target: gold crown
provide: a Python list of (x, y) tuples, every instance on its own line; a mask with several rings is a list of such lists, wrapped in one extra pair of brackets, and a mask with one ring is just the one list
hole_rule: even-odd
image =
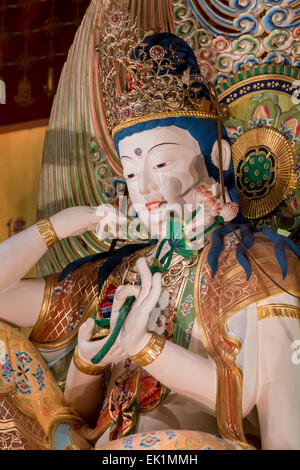
[(176, 53), (176, 49), (172, 47), (165, 48), (160, 45), (155, 45), (150, 48), (144, 41), (152, 32), (142, 37), (142, 32), (137, 29), (136, 21), (127, 10), (121, 9), (114, 1), (114, 8), (110, 8), (104, 15), (100, 31), (99, 44), (96, 49), (99, 54), (100, 91), (108, 130), (113, 136), (122, 129), (138, 123), (153, 119), (174, 116), (192, 116), (205, 118), (218, 119), (212, 101), (201, 94), (203, 86), (201, 75), (191, 75), (189, 68), (180, 76), (171, 73), (176, 69), (176, 64), (184, 62)]

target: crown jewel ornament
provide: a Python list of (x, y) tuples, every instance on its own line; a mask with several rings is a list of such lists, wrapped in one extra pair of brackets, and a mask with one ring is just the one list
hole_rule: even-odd
[[(203, 79), (199, 74), (192, 74), (191, 67), (185, 68), (185, 60), (180, 57), (180, 51), (176, 42), (167, 47), (157, 44), (149, 47), (149, 39), (153, 33), (144, 34), (136, 26), (136, 22), (128, 12), (116, 6), (113, 11), (106, 12), (99, 35), (99, 44), (95, 50), (99, 52), (98, 67), (101, 82), (100, 91), (103, 100), (107, 127), (113, 136), (119, 131), (136, 123), (143, 122), (161, 117), (178, 116), (190, 116), (217, 119), (217, 114), (208, 93), (205, 93)], [(182, 68), (182, 73), (178, 73)]]

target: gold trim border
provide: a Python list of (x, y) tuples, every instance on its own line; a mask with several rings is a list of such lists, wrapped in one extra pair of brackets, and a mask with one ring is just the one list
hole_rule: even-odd
[[(62, 349), (76, 339), (78, 332), (78, 327), (72, 333), (72, 334), (63, 340), (59, 342), (47, 343), (39, 343), (32, 340), (31, 341), (37, 349), (38, 348), (40, 352), (56, 352)], [(97, 293), (94, 298), (90, 303), (86, 309), (86, 312), (83, 318), (82, 318), (79, 326), (83, 324), (87, 319), (91, 317), (95, 309), (97, 309), (98, 298)]]
[[(64, 411), (63, 413), (53, 416), (48, 426), (48, 430), (49, 446), (50, 450), (55, 450), (54, 444), (55, 446), (56, 433), (58, 429), (58, 427), (62, 424), (69, 424), (70, 426), (74, 425), (79, 424), (83, 426), (85, 424), (82, 418), (76, 416)], [(70, 440), (70, 435), (69, 438)]]
[[(254, 83), (263, 79), (264, 81), (267, 80), (284, 81), (291, 84), (298, 79), (291, 76), (288, 76), (286, 72), (283, 74), (270, 73), (266, 73), (262, 70), (256, 75), (239, 80), (238, 75), (242, 73), (245, 75), (248, 70), (253, 74), (255, 66), (254, 65), (253, 69), (246, 69), (229, 75), (224, 81), (219, 84), (217, 84), (216, 88), (220, 88), (224, 86), (224, 83), (228, 84), (228, 88), (217, 95), (219, 101), (222, 101), (241, 87)], [(231, 77), (238, 81), (232, 85), (230, 82)], [(258, 90), (253, 90), (254, 93), (260, 93), (265, 90), (260, 89)], [(283, 90), (280, 91), (291, 96), (291, 95)], [(261, 68), (262, 67), (267, 64), (262, 64)], [(245, 94), (240, 96), (246, 96), (246, 92)]]
[(157, 119), (162, 119), (172, 117), (195, 117), (201, 119), (212, 119), (217, 120), (219, 116), (215, 113), (196, 111), (172, 111), (170, 112), (157, 113), (153, 113), (143, 116), (139, 116), (121, 123), (114, 127), (112, 131), (112, 137), (114, 138), (117, 133), (126, 128), (128, 128), (137, 124)]
[[(107, 280), (101, 290), (100, 297), (97, 292), (87, 307), (85, 314), (81, 320), (80, 325), (84, 323), (89, 318), (93, 316), (94, 310), (96, 313), (95, 317), (97, 317), (97, 311), (98, 303), (102, 301), (103, 297), (103, 291), (109, 286), (108, 281), (118, 286), (118, 283), (115, 283), (115, 275), (119, 268), (118, 265), (112, 272)], [(78, 329), (75, 329), (69, 336), (60, 342), (46, 343), (35, 342), (32, 338), (30, 340), (40, 352), (56, 352), (62, 349), (76, 339), (78, 333)], [(50, 275), (50, 279), (46, 277), (46, 285), (42, 307), (38, 321), (31, 334), (42, 324), (50, 306), (50, 298), (54, 283), (54, 280), (56, 283), (56, 278), (54, 275)], [(134, 262), (140, 257), (145, 256), (154, 249), (154, 246), (148, 246), (143, 248), (136, 253), (134, 253), (127, 258), (127, 261)]]
[[(136, 400), (139, 394), (141, 378), (142, 374), (142, 370), (137, 372), (134, 392), (129, 402), (127, 402), (125, 408), (122, 407), (122, 414), (127, 417), (131, 419), (131, 423), (129, 428), (122, 434), (122, 438), (127, 436), (136, 425), (136, 419), (137, 417), (134, 411), (131, 410), (132, 406)], [(114, 420), (112, 414), (112, 396), (114, 389), (112, 389), (109, 394), (109, 402), (108, 407), (110, 418), (111, 416), (112, 424), (111, 429), (109, 435), (109, 440), (113, 440), (111, 438), (114, 432), (117, 425)]]
[[(208, 252), (210, 248), (210, 243), (203, 250), (200, 256), (196, 271), (194, 292), (195, 312), (204, 346), (210, 359), (215, 363), (217, 372), (217, 384), (216, 407), (216, 414), (219, 431), (222, 437), (229, 439), (248, 451), (249, 450), (249, 446), (246, 440), (243, 429), (242, 420), (242, 393), (243, 375), (241, 370), (234, 362), (230, 362), (229, 367), (235, 380), (240, 400), (239, 399), (237, 405), (239, 412), (239, 416), (236, 421), (236, 425), (240, 436), (240, 440), (236, 439), (231, 435), (227, 435), (222, 431), (226, 428), (223, 421), (224, 419), (222, 411), (220, 409), (220, 400), (224, 391), (226, 372), (224, 365), (222, 368), (222, 362), (211, 345), (206, 333), (206, 330), (202, 320), (201, 310), (200, 289), (200, 284), (201, 268)], [(240, 343), (235, 339), (225, 334), (226, 338), (236, 345), (235, 356), (238, 352)], [(225, 329), (225, 325), (227, 320), (223, 323), (221, 328)]]
[[(268, 191), (266, 195), (261, 198), (255, 198), (251, 199), (246, 198), (242, 192), (237, 188), (240, 204), (244, 217), (248, 219), (257, 219), (265, 216), (277, 208), (281, 201), (286, 198), (292, 184), (294, 175), (293, 169), (295, 164), (295, 156), (292, 147), (286, 138), (276, 129), (268, 127), (248, 129), (232, 144), (232, 155), (236, 183), (237, 177), (237, 168), (241, 160), (244, 159), (246, 152), (255, 147), (261, 146), (267, 146), (271, 152), (275, 154), (276, 160), (276, 176), (273, 184)], [(272, 142), (274, 148), (269, 148)], [(280, 155), (278, 157), (278, 151), (281, 151)]]
[(30, 337), (35, 335), (33, 334), (38, 334), (38, 331), (40, 327), (43, 323), (46, 316), (50, 307), (50, 301), (51, 295), (53, 288), (55, 275), (51, 275), (48, 277), (44, 278), (45, 282), (44, 296), (41, 308), (38, 319), (31, 332)]
[(49, 443), (39, 438), (34, 434), (33, 434), (27, 430), (25, 426), (18, 420), (13, 418), (3, 423), (0, 423), (0, 436), (2, 432), (3, 433), (7, 433), (7, 432), (16, 430), (17, 431), (24, 435), (26, 439), (28, 439), (31, 443), (35, 444), (44, 449), (47, 450), (50, 448)]
[(297, 320), (300, 322), (300, 308), (296, 306), (292, 305), (280, 304), (267, 304), (269, 305), (258, 306), (257, 311), (258, 321), (270, 318), (274, 318), (278, 317), (285, 318), (289, 318)]
[[(224, 363), (221, 361), (211, 345), (206, 333), (206, 329), (202, 319), (202, 311), (200, 295), (200, 283), (201, 269), (207, 254), (210, 248), (210, 243), (203, 250), (200, 256), (196, 272), (194, 294), (195, 312), (204, 346), (210, 359), (215, 363), (217, 372), (217, 383), (216, 412), (218, 425), (220, 433), (223, 437), (231, 440), (246, 449), (249, 449), (244, 433), (242, 419), (242, 397), (243, 375), (241, 370), (235, 362), (235, 358), (238, 353), (240, 346), (240, 342), (235, 338), (228, 335), (225, 328), (228, 321), (233, 315), (244, 308), (248, 305), (264, 300), (282, 292), (276, 285), (267, 289), (267, 291), (258, 293), (246, 298), (242, 301), (231, 306), (230, 310), (227, 311), (220, 328), (225, 338), (236, 346), (233, 356), (226, 358), (229, 361), (228, 366), (231, 372), (233, 379), (236, 383), (236, 387), (241, 401), (236, 405), (239, 411), (239, 415), (236, 421), (236, 425), (242, 440), (236, 440), (233, 436), (223, 432), (226, 427), (224, 420), (224, 413), (220, 408), (220, 398), (225, 392), (225, 383), (226, 371), (224, 367)], [(290, 284), (286, 287), (292, 294), (300, 295), (299, 287)], [(294, 312), (289, 311), (289, 318), (294, 318)]]

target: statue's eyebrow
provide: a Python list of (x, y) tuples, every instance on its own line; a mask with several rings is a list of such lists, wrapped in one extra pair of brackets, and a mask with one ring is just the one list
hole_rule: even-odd
[[(180, 145), (179, 143), (171, 142), (162, 142), (164, 143), (157, 144), (148, 150), (148, 152), (149, 152), (155, 148), (160, 147), (158, 146), (169, 145), (175, 145), (179, 146)], [(127, 156), (128, 155), (124, 155), (120, 157), (120, 159), (124, 158), (128, 158), (133, 160), (133, 157)]]
[(164, 142), (159, 144), (158, 144), (152, 147), (148, 152), (149, 152), (155, 148), (159, 146), (166, 145), (180, 145), (179, 143), (171, 142)]

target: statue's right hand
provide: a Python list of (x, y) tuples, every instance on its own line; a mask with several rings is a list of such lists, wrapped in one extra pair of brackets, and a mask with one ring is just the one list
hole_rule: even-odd
[(80, 235), (88, 231), (97, 231), (98, 238), (102, 239), (106, 238), (105, 227), (108, 227), (113, 232), (112, 227), (116, 225), (117, 216), (120, 217), (113, 206), (107, 205), (102, 205), (98, 207), (94, 206), (78, 206), (65, 209), (50, 217), (51, 222), (58, 237), (60, 239), (66, 238), (72, 236)]
[[(78, 350), (80, 358), (86, 362), (91, 364), (91, 359), (95, 356), (108, 340), (109, 336), (106, 337), (106, 338), (94, 341), (90, 341), (95, 323), (93, 319), (89, 318), (85, 323), (83, 323), (79, 329), (78, 336)], [(118, 339), (117, 339), (109, 351), (103, 359), (98, 365), (101, 366), (105, 366), (112, 363), (117, 362), (127, 357), (126, 353), (121, 349)], [(114, 325), (110, 324), (112, 330)]]

